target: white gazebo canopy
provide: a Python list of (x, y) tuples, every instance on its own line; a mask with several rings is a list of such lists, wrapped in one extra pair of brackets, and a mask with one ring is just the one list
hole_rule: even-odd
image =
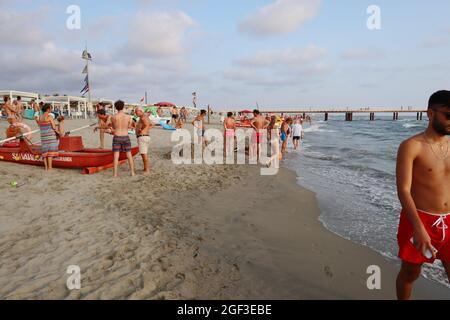
[[(33, 99), (37, 100), (38, 98), (39, 100), (39, 94), (37, 93), (24, 92), (20, 91), (6, 90), (0, 90), (0, 97), (7, 96), (9, 96), (11, 100), (20, 96), (22, 99), (24, 103), (24, 104), (28, 106), (28, 101), (30, 101)], [(1, 102), (3, 103), (3, 98)]]
[[(87, 119), (87, 115), (88, 107), (87, 99), (82, 97), (68, 96), (49, 96), (41, 98), (43, 99), (41, 100), (47, 103), (51, 103), (54, 107), (55, 103), (67, 107), (69, 117), (80, 117), (84, 116), (85, 119)], [(77, 105), (77, 111), (74, 113), (72, 112), (71, 107), (72, 103)]]

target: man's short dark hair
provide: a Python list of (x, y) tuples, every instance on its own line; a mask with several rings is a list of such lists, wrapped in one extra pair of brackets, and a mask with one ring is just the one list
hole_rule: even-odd
[(253, 113), (255, 115), (260, 115), (260, 111), (258, 110), (254, 110)]
[(99, 115), (106, 115), (106, 110), (102, 109), (101, 108), (98, 112)]
[(125, 105), (125, 103), (123, 101), (119, 100), (117, 101), (116, 101), (114, 105), (116, 110), (121, 111), (124, 109)]
[(233, 113), (232, 112), (228, 112), (227, 116), (229, 117), (229, 118), (233, 116)]
[(450, 91), (445, 90), (441, 90), (433, 94), (430, 98), (428, 106), (429, 109), (433, 109), (441, 107), (450, 107)]
[(201, 110), (201, 115), (206, 115), (207, 113), (207, 111), (205, 110)]
[(17, 99), (17, 101), (21, 101), (22, 100), (21, 96), (18, 96)]
[(9, 96), (5, 95), (3, 98), (4, 102), (6, 102), (11, 98)]

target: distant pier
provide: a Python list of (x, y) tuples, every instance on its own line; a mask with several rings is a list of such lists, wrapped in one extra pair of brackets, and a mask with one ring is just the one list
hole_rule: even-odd
[(261, 110), (262, 113), (281, 114), (302, 114), (305, 119), (307, 115), (314, 114), (324, 114), (324, 121), (329, 121), (329, 114), (342, 114), (346, 121), (353, 121), (353, 114), (367, 114), (370, 121), (375, 121), (376, 114), (383, 113), (392, 113), (393, 117), (393, 121), (399, 120), (399, 114), (411, 113), (413, 114), (415, 113), (418, 121), (423, 119), (423, 113), (427, 114), (427, 110), (422, 108), (409, 108), (391, 109), (387, 108), (379, 109), (366, 108), (360, 109), (347, 109), (319, 109), (315, 110), (313, 109), (305, 110), (307, 109), (293, 110), (281, 110), (271, 111)]

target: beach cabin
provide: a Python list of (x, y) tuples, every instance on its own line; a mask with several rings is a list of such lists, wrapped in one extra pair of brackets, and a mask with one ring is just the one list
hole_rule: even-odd
[(71, 118), (81, 118), (88, 119), (88, 114), (93, 114), (93, 110), (92, 105), (89, 106), (86, 98), (71, 96), (47, 96), (42, 98), (42, 102), (52, 104), (53, 108), (58, 107), (62, 114)]

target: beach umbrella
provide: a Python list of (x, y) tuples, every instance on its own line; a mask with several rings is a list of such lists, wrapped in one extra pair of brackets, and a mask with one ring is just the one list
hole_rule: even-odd
[(162, 102), (155, 104), (155, 106), (160, 107), (176, 107), (176, 105), (172, 103), (168, 102)]

